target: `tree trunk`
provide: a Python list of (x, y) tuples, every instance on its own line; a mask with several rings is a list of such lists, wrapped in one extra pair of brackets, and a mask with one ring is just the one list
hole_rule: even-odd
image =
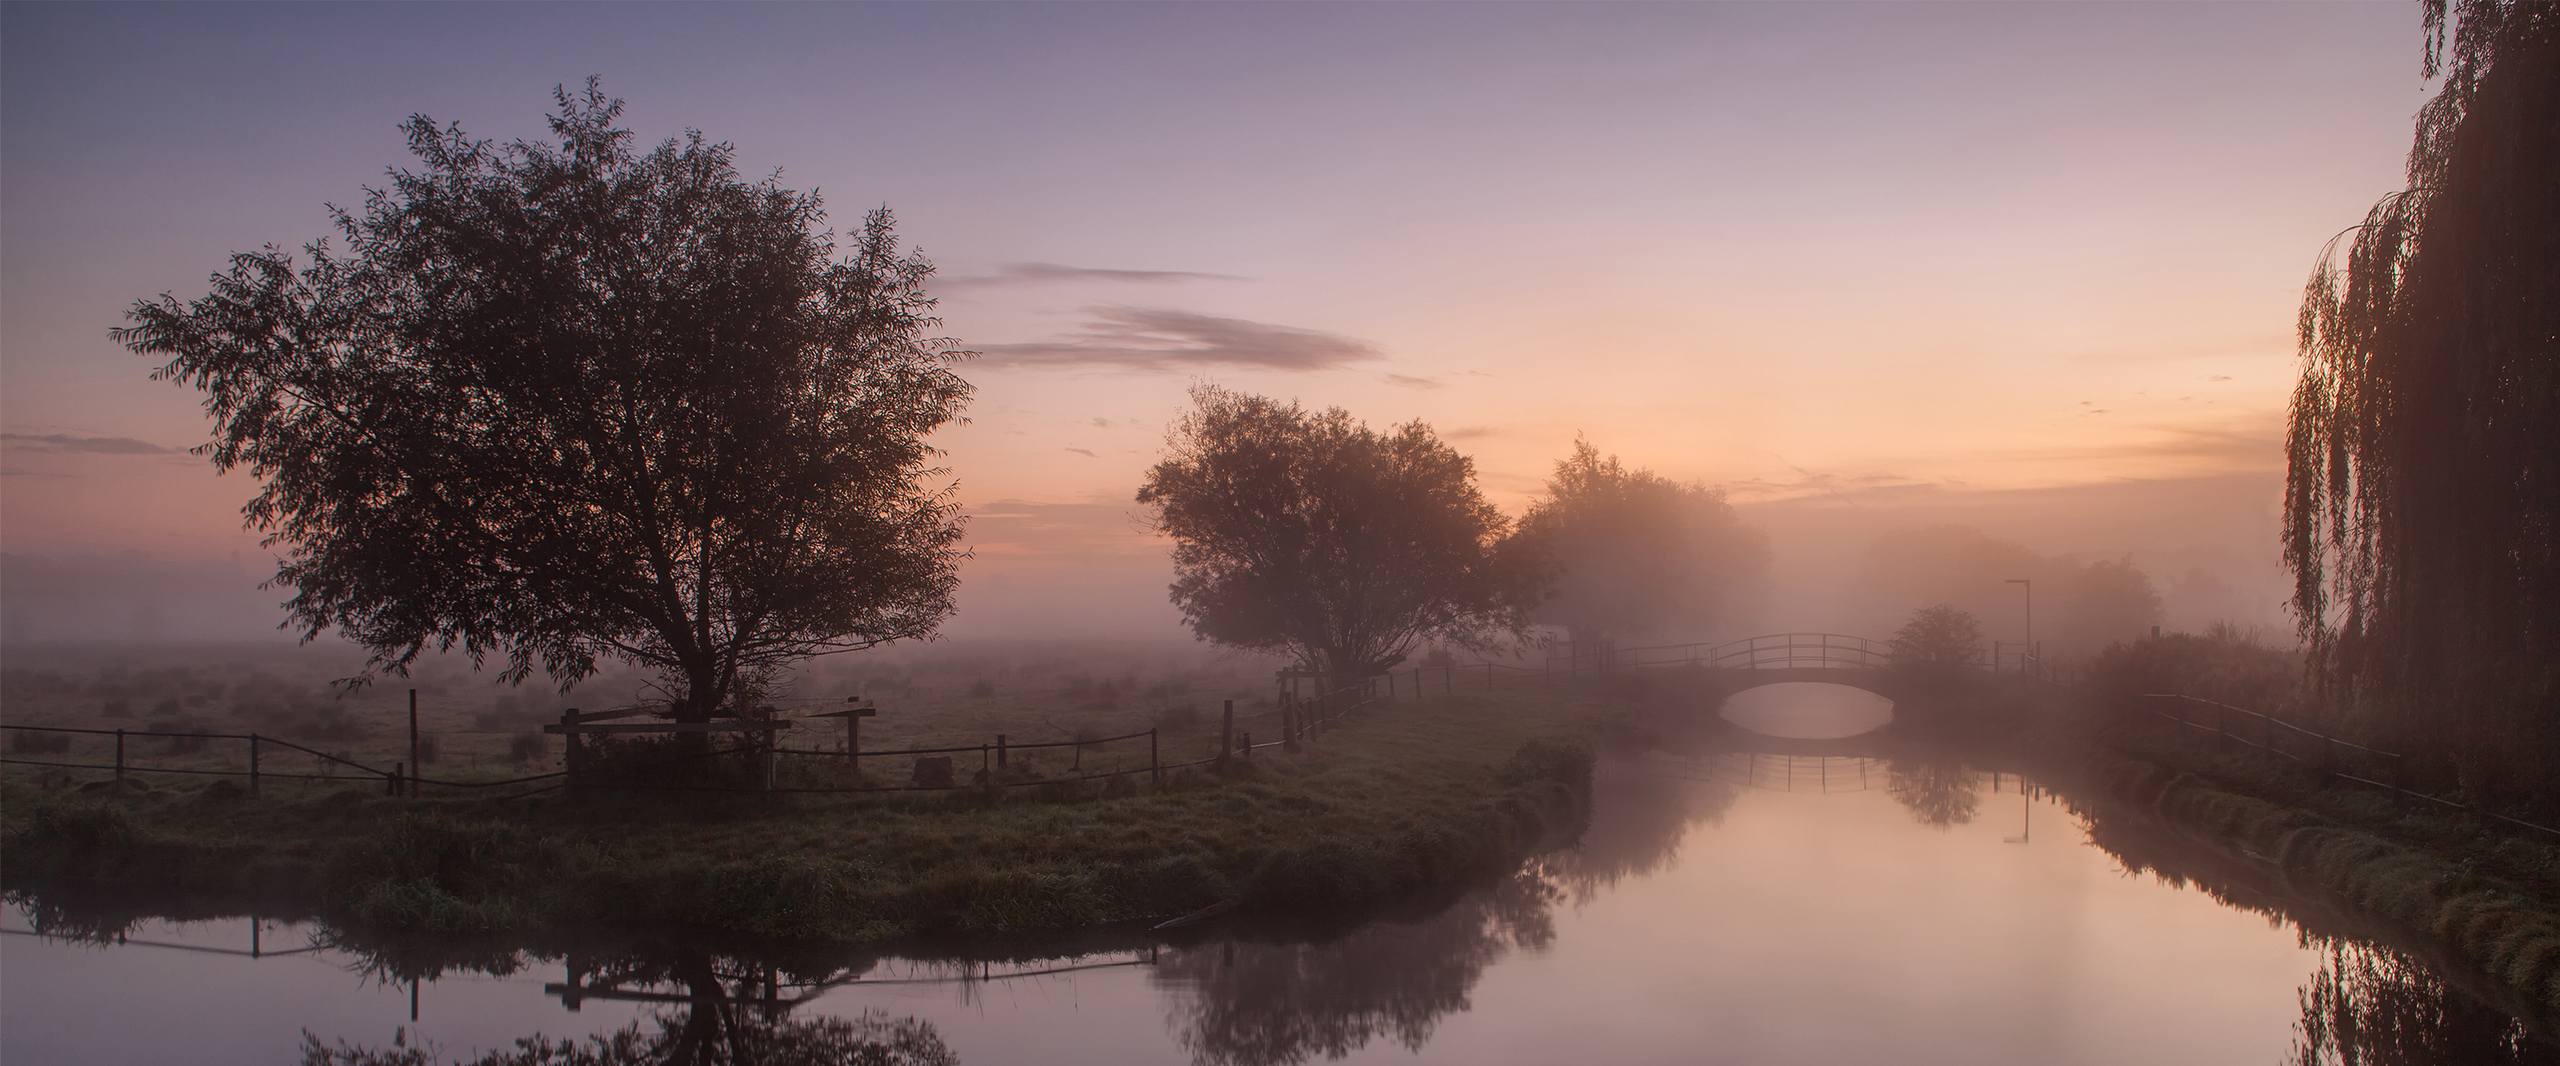
[[(706, 664), (699, 666), (688, 666), (686, 672), (687, 687), (684, 697), (674, 705), (674, 720), (679, 723), (706, 723), (711, 721), (720, 701), (716, 669)], [(688, 776), (706, 776), (710, 769), (711, 734), (702, 732), (675, 733), (674, 753), (683, 760), (681, 772)]]

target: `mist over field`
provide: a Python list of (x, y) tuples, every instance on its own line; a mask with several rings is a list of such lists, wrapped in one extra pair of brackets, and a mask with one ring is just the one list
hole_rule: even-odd
[[(1873, 573), (1902, 534), (1930, 528), (1964, 527), (2044, 556), (2073, 561), (2131, 558), (2160, 591), (2165, 625), (2198, 632), (2220, 621), (2256, 628), (2271, 641), (2291, 642), (2291, 623), (2282, 606), (2288, 589), (2277, 552), (2279, 474), (2271, 471), (2178, 479), (2139, 479), (2042, 489), (1982, 490), (1932, 485), (1814, 490), (1735, 500), (1738, 513), (1770, 536), (1772, 592), (1753, 614), (1720, 628), (1719, 637), (1796, 629), (1883, 632), (1914, 607), (1919, 593), (1878, 588)], [(957, 611), (943, 635), (948, 642), (1076, 640), (1186, 644), (1192, 641), (1162, 593), (1173, 575), (1164, 540), (1150, 535), (1140, 507), (1117, 501), (1059, 504), (1000, 501), (970, 513), (968, 532), (977, 554), (963, 565)], [(290, 643), (295, 635), (277, 630), (279, 596), (258, 586), (273, 574), (252, 537), (239, 536), (239, 546), (218, 559), (184, 555), (184, 549), (0, 554), (0, 642), (12, 644)]]

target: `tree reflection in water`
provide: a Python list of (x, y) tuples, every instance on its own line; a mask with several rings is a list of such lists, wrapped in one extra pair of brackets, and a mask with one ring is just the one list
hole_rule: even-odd
[(1469, 993), (1487, 965), (1513, 948), (1542, 949), (1554, 940), (1551, 909), (1561, 893), (1545, 868), (1534, 864), (1426, 919), (1375, 923), (1331, 942), (1305, 944), (1232, 942), (1166, 953), (1154, 977), (1172, 993), (1176, 1038), (1201, 1066), (1276, 1066), (1344, 1056), (1384, 1036), (1415, 1052), (1427, 1043), (1441, 1017), (1469, 1008)]
[(2520, 1066), (2560, 1063), (2560, 1047), (2533, 1042), (2523, 1024), (2509, 1014), (2456, 989), (2423, 964), (2397, 951), (2352, 941), (2329, 940), (2323, 964), (2299, 991), (2302, 1015), (2289, 1061), (2297, 1066), (2435, 1066), (2453, 1064)]
[(1665, 868), (1677, 857), (1681, 843), (1693, 825), (1716, 823), (1732, 808), (1740, 792), (1739, 783), (1727, 777), (1694, 777), (1666, 767), (1618, 764), (1604, 765), (1594, 778), (1591, 820), (1574, 846), (1546, 857), (1546, 866), (1577, 903), (1586, 903), (1624, 878), (1644, 876)]
[(1907, 809), (1920, 824), (1941, 829), (1970, 823), (1976, 816), (1981, 805), (1980, 789), (1985, 775), (1953, 759), (1896, 759), (1889, 765), (1886, 789), (1891, 797)]
[(959, 1060), (929, 1022), (867, 1009), (854, 1018), (791, 1015), (794, 1002), (777, 996), (778, 972), (693, 951), (658, 959), (613, 961), (583, 972), (560, 993), (568, 998), (635, 999), (666, 1003), (648, 1019), (613, 1031), (574, 1038), (553, 1038), (538, 1033), (516, 1040), (511, 1047), (454, 1059), (431, 1047), (325, 1044), (305, 1032), (302, 1066), (670, 1066), (956, 1066)]

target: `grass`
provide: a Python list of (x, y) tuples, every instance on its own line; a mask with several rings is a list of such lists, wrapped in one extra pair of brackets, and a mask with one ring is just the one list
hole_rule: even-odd
[(753, 937), (835, 942), (1032, 935), (1174, 916), (1224, 902), (1264, 915), (1311, 915), (1496, 873), (1578, 824), (1588, 798), (1587, 715), (1566, 698), (1526, 690), (1377, 705), (1291, 756), (1270, 748), (1220, 774), (1203, 769), (1170, 772), (1164, 787), (1111, 795), (1099, 784), (889, 797), (643, 795), (632, 799), (396, 800), (368, 783), (287, 799), (250, 799), (233, 786), (95, 790), (38, 787), (12, 778), (0, 800), (0, 844), (13, 890), (107, 886), (319, 915), (360, 930), (477, 933), (584, 927), (677, 927)]

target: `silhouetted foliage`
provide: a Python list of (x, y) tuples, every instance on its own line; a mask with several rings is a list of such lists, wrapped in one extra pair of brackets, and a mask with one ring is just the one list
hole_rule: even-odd
[(1891, 643), (1896, 665), (1930, 676), (1945, 676), (1964, 669), (1981, 660), (1983, 649), (1978, 623), (1972, 615), (1947, 605), (1939, 604), (1919, 609), (1896, 633)]
[(2298, 993), (2302, 1011), (2290, 1060), (2300, 1066), (2432, 1066), (2455, 1063), (2488, 1065), (2560, 1064), (2560, 1048), (2535, 1042), (2516, 1018), (2455, 988), (2420, 962), (2392, 949), (2342, 940), (2329, 941), (2320, 967)]
[(1674, 628), (1698, 629), (1736, 614), (1765, 580), (1769, 549), (1757, 531), (1743, 524), (1722, 493), (1699, 485), (1678, 483), (1644, 469), (1630, 469), (1578, 437), (1572, 455), (1556, 464), (1544, 498), (1531, 506), (1514, 540), (1555, 569), (1551, 593), (1531, 613), (1535, 620), (1565, 626), (1577, 643)]
[(1434, 640), (1473, 648), (1521, 631), (1540, 576), (1515, 555), (1496, 550), (1509, 524), (1474, 485), (1473, 464), (1417, 421), (1378, 433), (1338, 408), (1322, 412), (1204, 385), (1192, 391), (1194, 405), (1169, 434), (1169, 454), (1147, 474), (1136, 500), (1154, 510), (1158, 528), (1175, 539), (1173, 600), (1192, 629), (1204, 639), (1245, 648), (1281, 650), (1340, 679), (1366, 676), (1398, 664), (1419, 642)]
[(1980, 787), (1983, 775), (1952, 759), (1896, 759), (1889, 765), (1886, 790), (1895, 801), (1905, 807), (1920, 824), (1941, 829), (1971, 823), (1981, 806)]
[(583, 94), (560, 91), (550, 142), (487, 142), (418, 115), (404, 127), (420, 170), (398, 170), (355, 211), (331, 209), (345, 251), (314, 241), (302, 266), (276, 247), (238, 255), (203, 298), (138, 301), (116, 340), (167, 361), (154, 376), (202, 389), (215, 436), (202, 450), (219, 469), (248, 468), (262, 483), (243, 515), (289, 553), (274, 580), (293, 590), (289, 619), (309, 636), (334, 628), (372, 651), (367, 673), (402, 672), (428, 647), (503, 654), (512, 680), (539, 666), (569, 686), (615, 658), (657, 671), (688, 718), (700, 718), (798, 658), (930, 634), (952, 609), (959, 517), (925, 437), (957, 415), (968, 394), (923, 288), (932, 265), (899, 249), (888, 213), (873, 211), (842, 255), (816, 195), (738, 177), (730, 148), (692, 133), (642, 153), (592, 80)]
[(2203, 635), (2178, 633), (2111, 646), (2092, 660), (2086, 676), (2091, 687), (2119, 702), (2148, 693), (2173, 693), (2210, 699), (2253, 710), (2283, 714), (2296, 711), (2301, 695), (2301, 659), (2295, 652), (2267, 646), (2245, 631), (2218, 625)]
[(2308, 283), (2298, 325), (2304, 372), (2292, 398), (2283, 554), (2295, 577), (2293, 610), (2333, 692), (2377, 711), (2404, 745), (2447, 753), (2473, 788), (2557, 800), (2552, 758), (2560, 748), (2560, 406), (2560, 127), (2560, 6), (2515, 0), (2426, 0), (2425, 74), (2444, 76), (2442, 90), (2420, 111), (2404, 190), (2382, 199), (2354, 229), (2341, 261), (2333, 238)]

